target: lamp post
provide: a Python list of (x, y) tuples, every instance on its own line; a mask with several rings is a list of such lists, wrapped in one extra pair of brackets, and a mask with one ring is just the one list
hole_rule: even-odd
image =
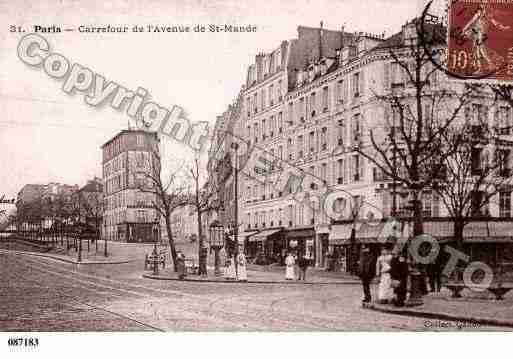
[(222, 274), (220, 267), (220, 263), (219, 252), (224, 245), (224, 228), (222, 224), (218, 220), (214, 220), (209, 227), (209, 243), (210, 247), (214, 250), (214, 261), (215, 271), (214, 269), (215, 276), (221, 276)]
[(108, 256), (107, 247), (107, 224), (105, 218), (104, 221), (104, 256), (106, 257)]
[(238, 151), (239, 145), (235, 142), (231, 143), (231, 147), (234, 151), (234, 162), (233, 160), (234, 166), (234, 233), (233, 231), (235, 245), (235, 249), (234, 253), (236, 274), (238, 266), (237, 260), (239, 248), (238, 235), (238, 176)]

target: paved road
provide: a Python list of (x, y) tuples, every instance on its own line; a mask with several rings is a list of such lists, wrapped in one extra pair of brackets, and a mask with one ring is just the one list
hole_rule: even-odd
[(183, 330), (284, 330), (295, 331), (316, 330), (320, 331), (345, 330), (426, 330), (424, 319), (385, 314), (366, 310), (360, 307), (361, 292), (359, 285), (237, 284), (199, 283), (168, 281), (155, 281), (141, 278), (141, 269), (135, 264), (116, 265), (76, 266), (43, 258), (0, 252), (0, 270), (2, 274), (0, 285), (0, 331), (125, 331), (158, 330), (166, 331)]

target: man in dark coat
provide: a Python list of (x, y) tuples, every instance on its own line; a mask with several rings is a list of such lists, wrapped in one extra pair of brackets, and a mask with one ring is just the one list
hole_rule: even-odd
[(363, 303), (367, 303), (371, 302), (371, 297), (370, 284), (376, 273), (376, 263), (371, 253), (369, 248), (365, 246), (362, 248), (362, 252), (360, 258), (358, 268), (358, 275), (361, 279), (363, 288), (364, 296)]
[(392, 280), (397, 283), (394, 287), (394, 293), (397, 295), (394, 301), (394, 305), (402, 307), (405, 303), (407, 291), (407, 282), (409, 271), (408, 265), (406, 257), (403, 253), (396, 253), (393, 258), (391, 262), (391, 270), (390, 272)]

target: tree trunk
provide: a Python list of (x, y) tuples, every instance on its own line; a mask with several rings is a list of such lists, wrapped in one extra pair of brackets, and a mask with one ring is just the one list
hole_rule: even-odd
[(202, 230), (202, 213), (200, 209), (198, 207), (197, 211), (198, 227), (198, 259), (199, 273), (197, 274), (207, 274), (206, 266), (207, 267), (206, 261), (208, 259), (205, 257), (203, 253), (204, 241)]
[(176, 257), (176, 250), (174, 241), (171, 229), (171, 226), (169, 216), (167, 215), (165, 219), (166, 226), (171, 254), (171, 255), (173, 262), (173, 267), (175, 272), (177, 272)]
[[(456, 218), (454, 221), (454, 234), (453, 232), (454, 239), (454, 243), (456, 248), (459, 252), (464, 253), (463, 248), (464, 233), (463, 235), (465, 223), (464, 220), (460, 218)], [(463, 272), (456, 266), (455, 270), (455, 274), (456, 280), (461, 281), (463, 280)]]

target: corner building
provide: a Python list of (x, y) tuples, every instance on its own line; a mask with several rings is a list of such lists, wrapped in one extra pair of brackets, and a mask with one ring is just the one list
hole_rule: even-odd
[(157, 211), (153, 208), (152, 203), (157, 201), (156, 195), (140, 189), (149, 189), (151, 184), (146, 175), (158, 175), (160, 157), (159, 152), (159, 141), (157, 133), (138, 130), (123, 130), (102, 146), (103, 160), (102, 159), (105, 206), (103, 220), (104, 232), (108, 240), (127, 242), (154, 242), (159, 240), (160, 234), (160, 217)]

